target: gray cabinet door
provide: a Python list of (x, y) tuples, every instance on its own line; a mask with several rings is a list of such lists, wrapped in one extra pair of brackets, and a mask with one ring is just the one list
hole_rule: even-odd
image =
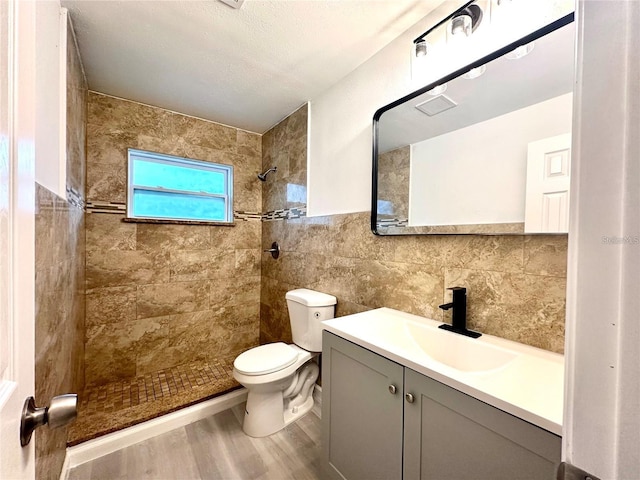
[(322, 359), (323, 391), (322, 416), (323, 436), (323, 464), (329, 475), (334, 478), (353, 480), (400, 480), (402, 475), (403, 375), (404, 367), (325, 331), (323, 335), (323, 355)]
[(561, 439), (557, 436), (407, 368), (405, 374), (405, 392), (413, 394), (414, 402), (405, 404), (404, 461), (404, 480), (422, 479), (427, 480), (516, 480), (520, 479), (543, 480), (554, 479), (557, 466), (560, 462), (561, 448)]

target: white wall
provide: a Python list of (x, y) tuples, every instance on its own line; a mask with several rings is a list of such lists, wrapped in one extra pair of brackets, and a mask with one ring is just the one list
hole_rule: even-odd
[(545, 138), (571, 132), (572, 94), (569, 93), (480, 123), (423, 141), (413, 145), (411, 159), (409, 225), (453, 225), (524, 222), (527, 166), (527, 143)]
[(640, 473), (640, 240), (640, 99), (639, 91), (640, 63), (637, 47), (640, 43), (640, 2), (633, 0), (604, 1), (580, 0), (578, 14), (578, 83), (576, 87), (573, 146), (571, 210), (569, 242), (566, 341), (566, 395), (563, 440), (563, 459), (604, 480), (636, 480)]
[(36, 1), (36, 4), (36, 117), (36, 166), (35, 173), (37, 182), (62, 198), (66, 198), (66, 88), (67, 10), (61, 8), (58, 0)]
[[(449, 64), (441, 60), (435, 65), (430, 65), (412, 80), (411, 73), (411, 51), (413, 39), (464, 4), (463, 0), (448, 0), (440, 4), (434, 1), (425, 2), (425, 11), (431, 10), (435, 4), (439, 7), (335, 85), (310, 102), (308, 173), (308, 214), (312, 216), (365, 211), (370, 210), (372, 150), (372, 117), (377, 109), (424, 85), (434, 82), (446, 74), (490, 53), (498, 47), (509, 43), (573, 11), (574, 2), (559, 0), (520, 0), (509, 7), (518, 20), (513, 22), (496, 22), (479, 38), (471, 37), (465, 46), (456, 48), (455, 55), (448, 55)], [(509, 25), (519, 25), (516, 32)], [(497, 3), (491, 0), (492, 7)]]

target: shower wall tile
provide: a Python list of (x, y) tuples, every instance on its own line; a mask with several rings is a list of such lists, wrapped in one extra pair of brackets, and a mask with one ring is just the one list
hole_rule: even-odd
[(107, 215), (98, 215), (90, 214), (86, 216), (86, 231), (87, 251), (92, 254), (115, 250), (122, 250), (129, 251), (136, 250), (136, 230), (135, 225), (122, 222), (122, 216), (113, 214)]
[[(123, 214), (91, 213), (87, 215), (87, 258), (86, 273), (87, 295), (86, 382), (91, 385), (99, 385), (191, 362), (208, 361), (235, 355), (259, 342), (261, 228), (259, 220), (239, 220), (232, 226), (125, 223)], [(126, 202), (127, 148), (134, 148), (231, 165), (234, 169), (234, 210), (261, 212), (262, 184), (255, 176), (262, 170), (262, 143), (261, 135), (89, 91), (87, 196), (90, 201)]]
[[(263, 183), (263, 193), (262, 212), (280, 209), (306, 205), (307, 144), (308, 104), (305, 104), (263, 135), (262, 142), (262, 170), (277, 166), (277, 171), (268, 175), (267, 181)], [(295, 193), (301, 189), (305, 191), (303, 199)]]
[[(483, 332), (556, 352), (563, 352), (565, 308), (567, 236), (522, 236), (437, 235), (427, 236), (381, 237), (371, 234), (369, 212), (262, 222), (262, 249), (268, 248), (276, 240), (281, 248), (280, 258), (274, 261), (268, 253), (261, 256), (261, 291), (260, 342), (292, 341), (285, 297), (287, 291), (296, 288), (309, 288), (335, 295), (338, 300), (336, 315), (341, 316), (385, 306), (450, 323), (450, 312), (444, 312), (437, 307), (451, 299), (448, 287), (461, 286), (468, 288), (468, 309), (470, 326)], [(263, 169), (278, 166), (278, 173), (269, 176), (263, 191), (263, 212), (292, 207), (288, 197), (291, 183), (300, 182), (301, 187), (306, 186), (306, 107), (302, 107), (262, 136)], [(406, 152), (398, 151), (388, 157), (389, 162), (406, 163)], [(396, 192), (389, 192), (391, 200)]]
[[(148, 252), (191, 250), (207, 250), (211, 247), (209, 227), (200, 225), (142, 224), (133, 224), (136, 231), (136, 249), (141, 251)], [(220, 227), (216, 227), (224, 231), (226, 228)]]
[[(68, 39), (67, 46), (66, 165), (67, 179), (66, 189), (75, 191), (73, 202), (63, 199), (36, 183), (35, 214), (35, 394), (38, 404), (48, 404), (53, 396), (69, 392), (81, 392), (84, 385), (85, 287), (85, 222), (83, 208), (85, 190), (86, 162), (85, 148), (87, 108), (87, 86), (70, 22), (67, 27)], [(65, 456), (67, 437), (67, 428), (52, 429), (43, 428), (35, 436), (36, 479), (59, 479)]]
[(140, 351), (153, 350), (168, 336), (169, 326), (159, 318), (147, 318), (133, 321), (88, 327), (85, 348), (87, 359), (93, 359), (86, 363), (86, 377), (97, 384), (105, 383), (108, 379), (116, 380), (127, 379), (136, 376), (136, 362)]
[(260, 301), (260, 275), (253, 276), (249, 275), (231, 276), (231, 278), (227, 275), (222, 278), (210, 282), (210, 298), (209, 300), (211, 308), (225, 306), (231, 307), (245, 305), (257, 305)]
[(137, 307), (137, 319), (155, 317), (179, 313), (184, 313), (209, 310), (209, 283), (206, 281), (198, 281), (196, 282), (173, 282), (166, 284), (141, 285), (137, 287), (137, 295), (136, 299)]
[[(168, 282), (170, 278), (169, 257), (168, 252), (155, 252), (149, 253), (137, 250), (132, 251), (113, 250), (109, 251), (96, 251), (87, 254), (86, 282), (88, 291), (94, 288)], [(88, 250), (95, 250), (93, 246), (89, 246)], [(103, 214), (90, 214), (94, 215), (105, 215)]]
[(214, 279), (225, 282), (232, 278), (235, 273), (236, 268), (235, 264), (234, 249), (229, 250), (217, 250), (212, 252), (211, 250), (180, 250), (171, 252), (170, 257), (170, 270), (171, 282), (180, 282), (194, 280)]
[(96, 288), (88, 292), (86, 296), (86, 325), (87, 327), (133, 320), (137, 319), (136, 310), (136, 286), (119, 286), (115, 287)]

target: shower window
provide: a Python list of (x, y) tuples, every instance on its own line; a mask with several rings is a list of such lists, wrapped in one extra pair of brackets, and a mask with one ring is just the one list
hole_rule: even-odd
[(187, 221), (233, 223), (232, 197), (233, 171), (232, 166), (189, 159), (133, 149), (128, 149), (128, 183), (127, 218), (132, 219)]

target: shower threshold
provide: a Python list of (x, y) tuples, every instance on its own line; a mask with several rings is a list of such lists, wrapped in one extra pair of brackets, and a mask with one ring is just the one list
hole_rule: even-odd
[(111, 433), (223, 394), (240, 387), (232, 375), (234, 356), (209, 362), (202, 362), (186, 364), (145, 374), (134, 378), (102, 385), (86, 387), (80, 398), (78, 419), (69, 427), (67, 445), (72, 446)]

